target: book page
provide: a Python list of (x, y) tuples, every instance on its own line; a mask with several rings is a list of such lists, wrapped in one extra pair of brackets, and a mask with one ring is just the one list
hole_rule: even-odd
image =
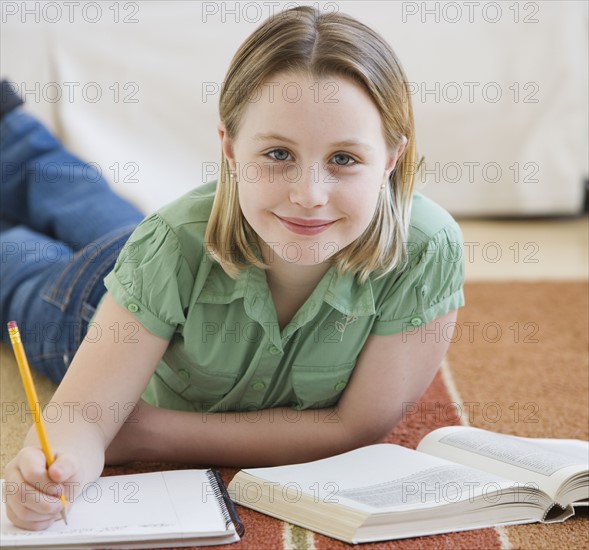
[(535, 438), (526, 438), (518, 436), (519, 439), (529, 442), (545, 450), (564, 454), (581, 462), (589, 465), (589, 441), (585, 441), (576, 439), (557, 439)]
[(582, 453), (578, 449), (567, 455), (560, 451), (565, 448), (571, 448), (570, 443), (557, 451), (554, 444), (551, 449), (544, 444), (536, 445), (533, 438), (524, 438), (502, 434), (471, 427), (444, 427), (430, 433), (418, 444), (418, 450), (440, 457), (490, 472), (524, 483), (534, 484), (545, 492), (554, 497), (562, 483), (573, 475), (587, 470), (589, 465), (582, 457)]
[(0, 546), (27, 546), (55, 544), (70, 544), (88, 542), (125, 541), (139, 538), (143, 540), (160, 539), (169, 536), (204, 536), (223, 535), (227, 533), (224, 520), (204, 470), (180, 470), (174, 471), (103, 477), (85, 486), (68, 513), (68, 526), (60, 519), (44, 531), (27, 531), (15, 527), (6, 517), (6, 495), (15, 488), (2, 479), (2, 489)]
[[(274, 490), (273, 496), (292, 502), (303, 493), (312, 497), (316, 501), (336, 503), (371, 513), (388, 511), (401, 507), (407, 509), (431, 506), (471, 499), (483, 493), (513, 486), (513, 482), (502, 477), (469, 468), (400, 446), (389, 444), (376, 444), (317, 461), (278, 467), (245, 469), (241, 471), (260, 479), (266, 488)], [(245, 483), (242, 487), (232, 481), (228, 487), (231, 498), (246, 505), (248, 501), (253, 502), (260, 495)]]
[[(388, 511), (398, 507), (412, 508), (426, 506), (434, 506), (468, 500), (472, 501), (483, 494), (491, 502), (495, 502), (494, 492), (514, 485), (503, 478), (487, 473), (458, 465), (450, 465), (434, 467), (391, 481), (349, 489), (339, 491), (336, 496), (351, 500), (357, 503), (361, 503), (380, 511)], [(341, 499), (342, 504), (346, 503)]]

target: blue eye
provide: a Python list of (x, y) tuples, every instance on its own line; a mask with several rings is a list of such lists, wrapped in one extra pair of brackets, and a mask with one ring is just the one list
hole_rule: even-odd
[[(275, 149), (266, 154), (266, 156), (267, 156), (278, 151), (279, 152), (286, 153), (288, 157), (288, 153), (286, 150), (282, 149)], [(274, 160), (282, 161), (287, 160), (284, 158), (280, 158), (270, 157)]]
[(353, 159), (349, 155), (340, 153), (340, 154), (335, 155), (334, 158), (341, 157), (339, 158), (344, 157), (354, 162), (350, 163), (352, 164), (348, 163), (343, 164), (335, 163), (339, 166), (352, 166), (355, 164), (357, 164), (357, 162)]

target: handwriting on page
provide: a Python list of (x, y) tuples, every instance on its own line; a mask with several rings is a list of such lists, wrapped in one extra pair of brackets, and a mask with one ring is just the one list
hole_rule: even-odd
[[(78, 528), (65, 530), (63, 529), (53, 529), (50, 533), (57, 535), (80, 536), (85, 535), (94, 535), (106, 533), (113, 533), (125, 531), (130, 527), (122, 524), (117, 526), (111, 526)], [(10, 531), (11, 536), (26, 538), (37, 538), (41, 537), (46, 538), (45, 531), (31, 531), (19, 529), (13, 526), (14, 527)], [(174, 527), (174, 524), (168, 523), (152, 523), (134, 526), (134, 528), (149, 529), (165, 529), (170, 527)]]

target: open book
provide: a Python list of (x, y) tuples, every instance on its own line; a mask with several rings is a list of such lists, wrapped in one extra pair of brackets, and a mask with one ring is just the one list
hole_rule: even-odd
[(243, 469), (228, 484), (228, 493), (235, 502), (263, 513), (349, 543), (360, 543), (436, 534), (509, 524), (562, 521), (574, 514), (573, 506), (589, 504), (589, 443), (581, 440), (535, 439), (505, 435), (470, 427), (444, 427), (429, 433), (415, 450), (391, 444), (376, 444), (317, 461), (278, 467)]
[(152, 548), (198, 546), (225, 544), (238, 541), (243, 533), (243, 526), (228, 496), (222, 480), (215, 469), (202, 470), (182, 470), (102, 477), (95, 482), (86, 485), (68, 513), (68, 525), (61, 520), (54, 523), (46, 531), (28, 531), (17, 528), (7, 519), (5, 506), (6, 496), (14, 488), (2, 480), (2, 500), (0, 542), (2, 548), (94, 548)]

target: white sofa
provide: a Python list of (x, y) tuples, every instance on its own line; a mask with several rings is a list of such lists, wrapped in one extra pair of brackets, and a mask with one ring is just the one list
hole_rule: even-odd
[[(420, 152), (426, 156), (427, 184), (420, 177), (417, 187), (459, 216), (575, 215), (582, 209), (588, 172), (587, 47), (588, 12), (586, 2), (286, 2), (287, 6), (312, 3), (324, 11), (342, 10), (381, 32), (400, 57), (412, 89)], [(2, 1), (1, 72), (25, 95), (28, 109), (42, 117), (78, 155), (99, 165), (115, 189), (147, 213), (217, 175), (220, 149), (217, 132), (219, 88), (237, 46), (267, 17), (283, 9), (277, 2), (113, 2), (14, 2)]]

